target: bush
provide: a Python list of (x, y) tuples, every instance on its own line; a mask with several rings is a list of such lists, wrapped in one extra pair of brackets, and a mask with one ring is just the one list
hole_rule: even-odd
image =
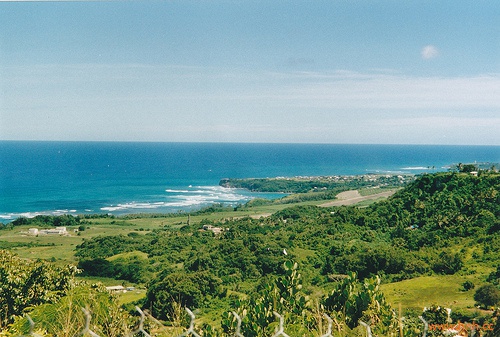
[(451, 275), (457, 272), (463, 267), (463, 263), (462, 259), (459, 254), (454, 254), (445, 251), (440, 253), (432, 268), (437, 273), (441, 273)]
[(430, 306), (432, 307), (426, 309), (423, 313), (422, 316), (428, 323), (435, 324), (444, 324), (448, 322), (448, 311), (443, 307), (435, 305)]
[[(36, 325), (37, 332), (43, 332), (43, 336), (54, 336), (63, 337), (78, 336), (85, 326), (85, 322), (86, 318), (82, 308), (86, 308), (91, 314), (91, 328), (100, 336), (116, 337), (129, 335), (130, 331), (128, 327), (128, 316), (126, 312), (120, 308), (118, 301), (102, 286), (94, 286), (82, 285), (74, 288), (67, 292), (67, 294), (53, 303), (49, 303), (37, 306), (28, 313)], [(40, 336), (40, 334), (31, 334), (29, 331), (29, 324), (26, 317), (18, 317), (9, 329), (13, 336), (26, 335)]]
[(462, 284), (462, 290), (464, 291), (468, 291), (475, 288), (475, 286), (473, 282), (469, 280), (468, 280), (463, 283)]
[(500, 291), (495, 285), (491, 284), (487, 284), (479, 287), (474, 295), (474, 300), (480, 305), (484, 307), (491, 307), (495, 306), (500, 303)]
[(165, 276), (163, 272), (149, 285), (147, 295), (145, 307), (151, 308), (154, 317), (165, 320), (169, 318), (174, 310), (176, 303), (183, 307), (194, 308), (200, 307), (207, 298), (219, 295), (221, 291), (221, 280), (213, 276), (207, 272), (186, 273), (182, 272), (175, 272)]

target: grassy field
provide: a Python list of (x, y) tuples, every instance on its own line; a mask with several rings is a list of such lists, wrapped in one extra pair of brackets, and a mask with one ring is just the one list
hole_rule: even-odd
[(76, 228), (68, 228), (68, 235), (43, 235), (33, 236), (27, 234), (29, 228), (22, 226), (16, 227), (11, 230), (6, 230), (0, 231), (0, 241), (22, 244), (22, 246), (11, 248), (12, 251), (22, 257), (29, 258), (60, 261), (66, 263), (76, 263), (74, 255), (75, 246), (81, 243), (84, 238), (88, 238), (100, 235), (107, 235), (126, 234), (134, 230), (130, 227), (125, 228), (118, 226), (107, 224), (100, 224), (98, 225), (91, 225), (86, 230), (77, 233), (72, 231)]
[(361, 196), (367, 196), (380, 193), (382, 192), (389, 191), (398, 190), (396, 187), (396, 189), (393, 187), (377, 187), (379, 186), (371, 188), (367, 188), (359, 189), (358, 191)]
[(467, 280), (471, 280), (475, 285), (480, 282), (477, 277), (454, 275), (437, 275), (429, 276), (419, 277), (404, 281), (386, 284), (382, 285), (381, 287), (388, 301), (393, 307), (397, 307), (400, 303), (403, 308), (414, 309), (421, 309), (426, 306), (434, 304), (451, 308), (458, 308), (473, 307), (474, 303), (473, 297), (474, 291), (461, 291), (461, 285)]

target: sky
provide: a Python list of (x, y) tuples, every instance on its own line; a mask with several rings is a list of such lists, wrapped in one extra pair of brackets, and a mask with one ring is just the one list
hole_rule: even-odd
[(500, 145), (500, 0), (411, 1), (389, 0), (242, 1), (237, 0), (153, 1), (29, 1), (0, 2), (0, 140), (219, 142), (397, 144)]

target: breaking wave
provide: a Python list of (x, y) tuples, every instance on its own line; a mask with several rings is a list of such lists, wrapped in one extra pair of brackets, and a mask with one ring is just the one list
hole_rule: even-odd
[(86, 214), (109, 214), (118, 215), (138, 213), (165, 213), (181, 211), (190, 211), (216, 204), (222, 204), (226, 206), (235, 206), (238, 204), (243, 204), (256, 197), (271, 198), (282, 197), (284, 194), (256, 193), (241, 189), (227, 188), (219, 186), (192, 186), (190, 185), (186, 187), (165, 189), (163, 194), (151, 196), (140, 196), (145, 200), (137, 200), (129, 201), (125, 200), (110, 204), (105, 203), (88, 205), (79, 209), (62, 209), (31, 212), (15, 213), (6, 213), (0, 214), (0, 222), (6, 223), (14, 220), (20, 217), (32, 218), (39, 215), (63, 215), (67, 214), (71, 215)]
[(245, 190), (226, 188), (218, 186), (188, 186), (190, 187), (179, 189), (165, 189), (165, 195), (159, 197), (164, 200), (160, 201), (138, 202), (134, 201), (101, 207), (99, 210), (109, 212), (127, 212), (134, 211), (138, 212), (155, 210), (162, 211), (173, 211), (181, 209), (186, 210), (218, 203), (226, 205), (235, 205), (239, 203), (244, 203), (255, 197)]

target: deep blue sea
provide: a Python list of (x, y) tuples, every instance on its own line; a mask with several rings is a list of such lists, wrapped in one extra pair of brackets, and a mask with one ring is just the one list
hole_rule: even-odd
[(243, 190), (222, 188), (217, 185), (222, 178), (337, 175), (348, 175), (372, 173), (418, 173), (448, 169), (450, 165), (458, 163), (489, 162), (500, 162), (500, 146), (427, 146), (391, 145), (283, 144), (213, 143), (138, 143), (116, 142), (32, 142), (0, 141), (0, 221), (7, 222), (20, 216), (34, 216), (38, 214), (86, 214), (101, 213), (120, 214), (150, 212), (173, 212), (197, 209), (215, 203), (234, 204), (243, 203), (255, 197), (275, 198), (283, 195), (275, 194), (253, 193)]

